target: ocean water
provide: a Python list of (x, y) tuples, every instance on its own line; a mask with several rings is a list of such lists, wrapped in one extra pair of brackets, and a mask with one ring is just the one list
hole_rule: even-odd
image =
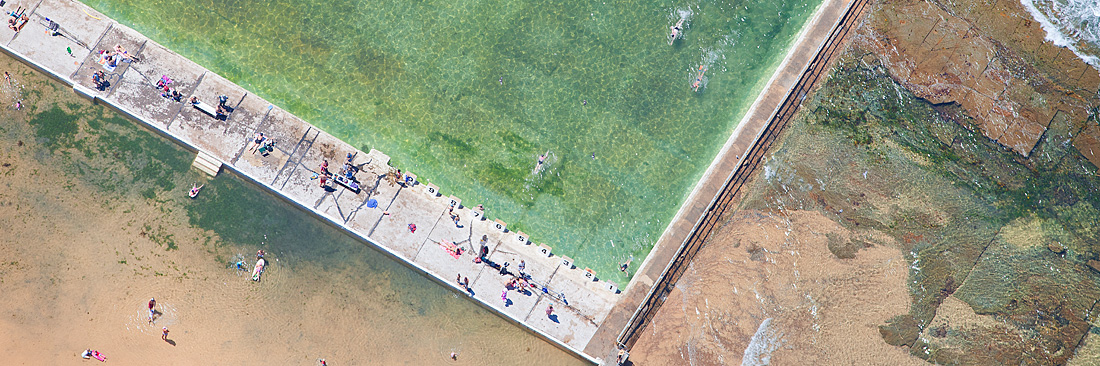
[(1021, 0), (1022, 4), (1041, 25), (1046, 34), (1046, 39), (1062, 47), (1067, 47), (1087, 63), (1100, 70), (1100, 2), (1093, 0)]
[[(395, 165), (441, 187), (443, 194), (459, 196), (468, 207), (484, 203), (490, 219), (500, 219), (575, 260), (580, 267), (592, 267), (604, 278), (625, 282), (628, 278), (614, 269), (628, 257), (644, 258), (690, 190), (765, 83), (820, 0), (677, 1), (558, 1), (538, 0), (332, 1), (90, 0), (89, 5), (365, 151), (373, 147), (391, 156)], [(669, 26), (685, 18), (683, 38), (669, 44)], [(699, 91), (691, 90), (700, 70), (705, 70)], [(537, 157), (547, 155), (544, 169), (535, 169)]]

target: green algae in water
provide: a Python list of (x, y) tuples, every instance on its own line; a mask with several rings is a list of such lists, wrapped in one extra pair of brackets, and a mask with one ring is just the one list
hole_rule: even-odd
[[(472, 204), (484, 204), (491, 218), (500, 218), (611, 279), (625, 281), (615, 265), (630, 256), (643, 258), (756, 95), (819, 0), (663, 3), (650, 0), (599, 2), (501, 1), (268, 1), (95, 0), (88, 4), (357, 147), (380, 149), (407, 170)], [(678, 10), (693, 13), (684, 39), (669, 47), (666, 42), (668, 28), (679, 16)], [(689, 91), (698, 65), (707, 63), (709, 82), (702, 94)], [(537, 155), (551, 151), (551, 163), (541, 176), (531, 175)]]
[[(1091, 312), (1100, 293), (1100, 276), (1088, 263), (1100, 257), (1094, 222), (1100, 219), (1100, 195), (1094, 194), (1100, 187), (1095, 168), (1067, 142), (1084, 127), (1083, 121), (1055, 120), (1028, 160), (975, 132), (972, 121), (954, 105), (934, 105), (915, 97), (893, 81), (879, 63), (861, 59), (858, 47), (844, 56), (798, 119), (791, 124), (780, 147), (769, 160), (763, 176), (769, 189), (751, 194), (743, 205), (773, 209), (817, 209), (854, 232), (878, 232), (888, 234), (909, 263), (910, 310), (881, 325), (880, 332), (887, 344), (908, 346), (914, 355), (939, 364), (999, 364), (1064, 363), (1094, 320)], [(929, 328), (950, 295), (995, 326), (975, 327)]]
[[(221, 279), (194, 278), (196, 273), (174, 263), (176, 256), (198, 255), (221, 263), (244, 247), (246, 253), (258, 247), (267, 249), (274, 261), (270, 266), (303, 277), (355, 278), (364, 282), (318, 282), (326, 286), (289, 288), (278, 280), (264, 283), (264, 294), (280, 294), (269, 302), (296, 308), (314, 294), (347, 304), (386, 321), (338, 324), (324, 329), (352, 329), (357, 334), (387, 332), (409, 346), (374, 350), (370, 357), (387, 357), (425, 365), (437, 359), (428, 349), (457, 345), (467, 346), (466, 353), (510, 363), (534, 355), (553, 365), (579, 364), (583, 362), (511, 324), (352, 237), (269, 194), (263, 188), (227, 173), (211, 179), (189, 166), (193, 153), (154, 133), (99, 106), (81, 100), (68, 90), (54, 90), (46, 101), (29, 97), (25, 111), (0, 110), (0, 115), (14, 122), (0, 125), (0, 146), (7, 147), (6, 163), (13, 171), (29, 164), (44, 167), (43, 180), (65, 181), (79, 194), (60, 200), (51, 194), (52, 184), (32, 184), (26, 189), (6, 193), (33, 199), (32, 209), (70, 223), (88, 214), (79, 208), (98, 205), (121, 214), (119, 225), (164, 249), (170, 268), (146, 269), (149, 277), (177, 276), (173, 281), (209, 281), (221, 285)], [(139, 268), (147, 266), (142, 254), (135, 255), (132, 251), (117, 258), (92, 256), (114, 264)], [(197, 200), (186, 198), (186, 187), (195, 182), (206, 184)], [(23, 216), (35, 226), (53, 227), (51, 222), (36, 214)], [(29, 86), (44, 89), (60, 83), (49, 80)], [(516, 347), (509, 349), (492, 347), (505, 339)], [(192, 226), (208, 231), (210, 235), (193, 236)], [(69, 280), (64, 272), (49, 276), (51, 280)], [(185, 250), (202, 246), (206, 253)], [(72, 238), (73, 244), (85, 245), (81, 238)], [(145, 205), (155, 208), (151, 211), (133, 208)], [(246, 282), (227, 271), (223, 275)], [(302, 339), (292, 339), (288, 345), (302, 343)], [(479, 342), (489, 342), (491, 347), (481, 347)], [(260, 341), (256, 346), (271, 345)]]

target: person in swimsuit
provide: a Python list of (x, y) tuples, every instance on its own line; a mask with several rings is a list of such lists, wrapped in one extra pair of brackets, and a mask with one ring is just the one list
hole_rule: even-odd
[(262, 132), (257, 132), (254, 138), (253, 143), (248, 150), (254, 153), (256, 152), (256, 149), (258, 149), (266, 138)]
[(620, 264), (619, 267), (620, 271), (625, 272), (627, 272), (629, 264), (632, 262), (633, 258), (632, 254), (629, 259), (625, 262)]
[(114, 49), (116, 54), (124, 58), (129, 60), (131, 62), (138, 62), (139, 60), (138, 58), (132, 55), (128, 54), (128, 51), (120, 45), (116, 45)]
[(693, 82), (692, 87), (693, 90), (696, 91), (700, 90), (702, 82), (704, 75), (707, 70), (702, 64), (698, 69), (699, 73), (695, 81)]
[(545, 161), (547, 156), (546, 154), (542, 154), (538, 156), (537, 161), (536, 167), (534, 171), (536, 175), (537, 174), (541, 171), (544, 166)]
[(193, 184), (193, 187), (189, 190), (189, 195), (191, 198), (195, 198), (201, 189), (204, 185), (199, 185), (197, 186)]
[(682, 18), (674, 25), (670, 27), (671, 33), (669, 41), (669, 45), (672, 45), (675, 41), (677, 39), (682, 36), (682, 29), (683, 31), (682, 25), (685, 19)]
[(147, 304), (149, 313), (149, 322), (153, 322), (154, 320), (155, 312), (154, 308), (156, 304), (156, 302), (155, 298), (151, 298)]

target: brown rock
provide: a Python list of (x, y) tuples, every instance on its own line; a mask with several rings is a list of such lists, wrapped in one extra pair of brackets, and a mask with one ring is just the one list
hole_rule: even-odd
[(1048, 249), (1057, 254), (1064, 254), (1066, 250), (1066, 248), (1059, 243), (1055, 242), (1052, 242), (1048, 244)]
[(1093, 269), (1097, 271), (1100, 271), (1100, 261), (1096, 260), (1090, 260), (1086, 263)]
[(1094, 165), (1100, 167), (1100, 127), (1095, 125), (1091, 125), (1076, 136), (1073, 141), (1074, 147), (1087, 159)]
[[(1038, 61), (1059, 69), (1059, 75), (1048, 75), (1033, 68), (1019, 56), (1004, 47), (1004, 42), (1036, 42), (1033, 38), (1042, 33), (1038, 24), (1030, 20), (1019, 4), (998, 2), (990, 8), (977, 10), (969, 14), (970, 20), (960, 18), (928, 1), (886, 3), (880, 14), (886, 14), (875, 20), (868, 37), (858, 37), (860, 46), (879, 56), (892, 77), (917, 96), (935, 104), (958, 103), (976, 121), (978, 130), (986, 136), (1027, 157), (1043, 135), (1057, 109), (1077, 115), (1084, 110), (1080, 102), (1070, 106), (1060, 102), (1068, 90), (1054, 83), (1090, 84), (1083, 74), (1096, 74), (1095, 70), (1063, 49), (1048, 46), (1037, 52)], [(1015, 77), (1006, 70), (1015, 70)]]

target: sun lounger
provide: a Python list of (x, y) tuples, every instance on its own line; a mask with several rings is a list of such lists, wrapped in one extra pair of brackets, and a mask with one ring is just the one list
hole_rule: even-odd
[(215, 107), (206, 103), (200, 101), (192, 102), (193, 107), (213, 117), (217, 117), (217, 111)]
[(461, 249), (455, 244), (451, 242), (446, 240), (441, 240), (438, 244), (453, 257), (456, 259), (459, 259), (461, 255)]

